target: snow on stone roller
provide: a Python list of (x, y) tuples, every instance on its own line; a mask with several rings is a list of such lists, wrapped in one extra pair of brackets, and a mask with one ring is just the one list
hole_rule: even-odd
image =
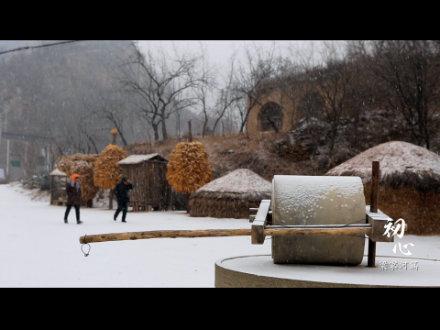
[(368, 263), (370, 267), (375, 267), (375, 242), (391, 242), (394, 238), (384, 235), (387, 223), (393, 220), (377, 209), (377, 195), (379, 180), (379, 164), (373, 167), (372, 195), (370, 208), (366, 208), (361, 179), (357, 177), (287, 176), (275, 176), (272, 185), (272, 200), (262, 200), (256, 214), (251, 216), (251, 227), (247, 229), (164, 230), (88, 235), (80, 237), (80, 243), (85, 244), (112, 241), (160, 238), (182, 238), (236, 236), (251, 236), (251, 244), (263, 244), (266, 236), (272, 236), (272, 255), (274, 263), (304, 264), (358, 265), (362, 262), (365, 239), (368, 235), (370, 245)]
[[(276, 175), (273, 180), (272, 199), (272, 216), (274, 225), (296, 225), (300, 226), (315, 225), (326, 225), (340, 224), (344, 225), (353, 224), (365, 224), (365, 200), (362, 181), (359, 177), (294, 176)], [(362, 263), (365, 239), (361, 237), (345, 236), (332, 236), (322, 237), (294, 236), (292, 237), (274, 237), (272, 241), (272, 256), (275, 263), (341, 264), (348, 265), (357, 265)]]

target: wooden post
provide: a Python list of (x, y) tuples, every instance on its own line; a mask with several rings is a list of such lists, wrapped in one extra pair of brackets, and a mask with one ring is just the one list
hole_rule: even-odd
[(372, 164), (372, 174), (370, 204), (370, 212), (377, 213), (378, 209), (378, 196), (379, 192), (380, 172), (380, 163), (377, 161), (373, 161)]
[(187, 214), (190, 214), (190, 197), (191, 193), (186, 193), (184, 194), (185, 198), (186, 208)]
[(115, 128), (114, 127), (111, 131), (112, 139), (111, 144), (116, 144), (116, 139), (118, 134), (118, 130)]
[[(370, 212), (374, 213), (378, 213), (378, 197), (379, 193), (380, 171), (380, 165), (378, 161), (372, 161), (372, 175), (371, 184), (370, 207)], [(368, 243), (368, 267), (375, 267), (376, 247), (376, 242), (369, 238)]]
[(53, 205), (54, 200), (53, 198), (54, 190), (53, 192), (54, 188), (54, 176), (50, 176), (50, 205)]
[(113, 203), (114, 195), (114, 191), (112, 188), (109, 193), (109, 210), (113, 210)]
[(189, 142), (192, 142), (193, 141), (192, 132), (192, 127), (191, 120), (189, 120), (188, 123), (188, 138)]
[(251, 228), (251, 244), (263, 244), (265, 240), (265, 228), (267, 221), (267, 216), (270, 208), (271, 200), (262, 200), (259, 207)]

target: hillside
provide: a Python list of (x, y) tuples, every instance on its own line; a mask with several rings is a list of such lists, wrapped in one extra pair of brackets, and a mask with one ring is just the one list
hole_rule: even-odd
[[(267, 179), (271, 181), (273, 174), (300, 174), (313, 175), (326, 173), (324, 169), (319, 169), (315, 166), (311, 166), (311, 161), (308, 159), (300, 161), (296, 161), (280, 155), (276, 150), (275, 145), (276, 140), (281, 137), (274, 134), (267, 135), (265, 139), (249, 139), (245, 134), (233, 134), (235, 135), (217, 136), (198, 137), (194, 138), (205, 145), (210, 161), (213, 167), (215, 177), (221, 176), (232, 170), (239, 168), (247, 168)], [(167, 158), (178, 141), (174, 139), (160, 142), (153, 144), (146, 143), (140, 144), (134, 144), (127, 147), (129, 153), (135, 154), (150, 153), (157, 152)]]
[[(217, 136), (195, 137), (205, 145), (214, 169), (214, 176), (218, 177), (238, 168), (248, 168), (267, 179), (271, 180), (274, 174), (324, 175), (327, 171), (366, 150), (377, 145), (393, 140), (399, 140), (414, 143), (406, 133), (395, 121), (386, 120), (390, 114), (383, 111), (373, 111), (364, 115), (356, 126), (351, 121), (338, 127), (338, 135), (333, 148), (330, 148), (328, 136), (329, 126), (325, 121), (314, 119), (307, 121), (301, 120), (295, 129), (285, 133), (266, 132), (255, 138), (250, 138), (245, 134), (240, 134)], [(155, 143), (134, 144), (127, 147), (129, 153), (149, 153), (158, 152), (167, 158), (178, 140), (174, 139)], [(438, 153), (440, 149), (440, 134), (433, 134), (431, 151)]]

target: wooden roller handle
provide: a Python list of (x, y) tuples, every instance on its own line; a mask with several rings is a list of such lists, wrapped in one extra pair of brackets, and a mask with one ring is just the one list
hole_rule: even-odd
[[(152, 231), (136, 232), (116, 233), (92, 235), (87, 235), (80, 237), (80, 244), (104, 242), (111, 241), (132, 240), (158, 238), (189, 238), (212, 237), (245, 236), (251, 236), (251, 229), (209, 229), (207, 230), (166, 230)], [(271, 228), (269, 227), (264, 229), (265, 236), (339, 236), (364, 236), (370, 234), (371, 227), (319, 228)]]
[(113, 241), (145, 239), (160, 238), (185, 238), (208, 237), (237, 236), (247, 236), (251, 234), (251, 229), (210, 229), (208, 230), (164, 230), (152, 231), (136, 232), (116, 233), (92, 235), (87, 235), (80, 237), (80, 243), (84, 244), (89, 243), (93, 243)]

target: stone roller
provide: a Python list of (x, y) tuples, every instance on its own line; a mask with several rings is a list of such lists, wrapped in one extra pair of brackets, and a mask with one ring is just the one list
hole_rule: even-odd
[(377, 209), (377, 202), (379, 178), (379, 162), (373, 162), (371, 207), (366, 206), (362, 182), (359, 177), (297, 176), (274, 176), (272, 183), (272, 200), (262, 200), (256, 214), (250, 218), (252, 225), (250, 229), (167, 230), (81, 236), (80, 243), (85, 244), (96, 242), (159, 238), (178, 238), (236, 236), (250, 235), (252, 244), (263, 244), (266, 236), (272, 236), (272, 256), (274, 263), (297, 264), (359, 265), (362, 261), (366, 234), (369, 240), (369, 251), (368, 266), (374, 266), (375, 254), (375, 242), (392, 242), (393, 238), (385, 235), (385, 224), (393, 220)]
[[(290, 176), (277, 175), (273, 178), (272, 201), (272, 224), (276, 226), (306, 226), (325, 227), (335, 225), (356, 225), (366, 225), (365, 215), (366, 207), (362, 181), (359, 177)], [(358, 265), (363, 261), (365, 238), (357, 236), (335, 236), (273, 236), (272, 241), (272, 256), (274, 263), (326, 264)]]
[(387, 224), (395, 222), (391, 218), (379, 211), (377, 207), (380, 175), (379, 162), (372, 162), (372, 174), (371, 205), (366, 206), (363, 183), (360, 177), (304, 176), (295, 176), (275, 175), (272, 184), (272, 200), (262, 201), (256, 216), (252, 218), (252, 244), (263, 244), (265, 237), (266, 229), (278, 229), (287, 231), (285, 235), (275, 234), (272, 239), (272, 260), (277, 264), (357, 265), (361, 264), (364, 255), (365, 239), (368, 235), (368, 266), (375, 267), (375, 242), (393, 242), (393, 237), (385, 234)]

